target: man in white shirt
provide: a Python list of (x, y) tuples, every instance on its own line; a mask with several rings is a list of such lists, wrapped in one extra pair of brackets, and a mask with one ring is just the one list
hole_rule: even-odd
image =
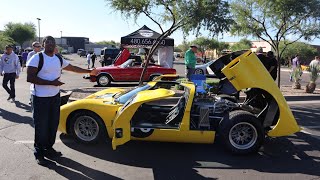
[(320, 58), (317, 56), (315, 56), (315, 59), (310, 62), (309, 66), (312, 67), (316, 67), (320, 68)]
[(87, 57), (87, 61), (88, 67), (87, 68), (89, 69), (91, 58), (91, 53), (88, 53)]
[(32, 104), (32, 109), (35, 128), (35, 140), (34, 147), (35, 149), (34, 154), (38, 164), (41, 165), (46, 165), (48, 161), (43, 157), (52, 158), (61, 156), (62, 154), (53, 149), (53, 144), (54, 146), (60, 115), (60, 86), (64, 84), (60, 79), (62, 69), (79, 73), (90, 73), (92, 70), (83, 69), (72, 65), (68, 62), (54, 54), (54, 50), (56, 46), (55, 40), (52, 36), (48, 36), (43, 39), (44, 52), (33, 55), (29, 60), (27, 64), (27, 81), (32, 83), (30, 87)]

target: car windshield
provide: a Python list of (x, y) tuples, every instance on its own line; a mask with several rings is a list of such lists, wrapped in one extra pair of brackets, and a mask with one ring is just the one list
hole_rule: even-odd
[(138, 88), (131, 89), (127, 91), (121, 93), (121, 94), (119, 97), (115, 97), (115, 101), (121, 103), (121, 104), (125, 104), (130, 98), (139, 92), (145, 90), (149, 89), (151, 86), (147, 84), (146, 85), (137, 87)]
[(131, 64), (133, 60), (131, 59), (128, 60), (119, 66), (122, 68), (125, 68), (129, 66)]

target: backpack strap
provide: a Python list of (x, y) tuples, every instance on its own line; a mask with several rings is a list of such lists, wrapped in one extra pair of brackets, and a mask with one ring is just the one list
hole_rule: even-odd
[(63, 66), (63, 60), (61, 56), (62, 55), (56, 54), (54, 55), (58, 57), (60, 61), (61, 67)]
[(43, 66), (44, 60), (44, 58), (42, 52), (39, 53), (39, 59), (38, 68), (37, 75), (41, 70)]

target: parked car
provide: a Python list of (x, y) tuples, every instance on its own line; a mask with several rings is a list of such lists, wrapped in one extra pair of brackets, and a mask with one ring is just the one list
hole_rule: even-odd
[(84, 50), (80, 52), (80, 57), (86, 57), (87, 55), (87, 51)]
[(115, 59), (118, 55), (120, 51), (120, 49), (116, 48), (103, 48), (101, 51), (101, 56), (100, 54), (101, 59), (100, 62), (102, 67), (105, 66), (111, 65)]
[(78, 48), (77, 53), (79, 56), (81, 52), (85, 50), (83, 49), (79, 49)]
[[(92, 82), (96, 82), (100, 86), (107, 86), (113, 81), (118, 82), (116, 81), (129, 82), (137, 82), (140, 80), (140, 76), (143, 69), (141, 65), (141, 60), (140, 62), (135, 61), (135, 59), (128, 59), (128, 60), (123, 63), (123, 64), (115, 66), (111, 66), (99, 67), (94, 70), (93, 71), (90, 75), (90, 81)], [(171, 68), (165, 68), (155, 64), (149, 64), (144, 80), (145, 81), (149, 81), (156, 77), (161, 75), (164, 74), (176, 74), (176, 70)]]
[[(226, 149), (235, 154), (246, 154), (257, 152), (263, 144), (265, 136), (276, 137), (290, 135), (300, 130), (294, 117), (284, 97), (273, 80), (254, 53), (248, 52), (230, 62), (220, 60), (213, 63), (212, 70), (222, 78), (229, 81), (237, 91), (247, 88), (255, 88), (253, 96), (247, 96), (247, 101), (239, 103), (227, 96), (210, 94), (199, 94), (194, 84), (190, 82), (164, 81), (160, 79), (132, 89), (111, 88), (100, 91), (81, 100), (75, 101), (61, 106), (59, 129), (62, 133), (70, 134), (81, 143), (94, 143), (107, 137), (111, 138), (113, 150), (131, 140), (191, 143), (213, 143), (218, 136)], [(175, 85), (182, 86), (184, 90), (175, 90)]]
[(208, 67), (210, 67), (210, 65), (215, 61), (213, 60), (214, 61), (210, 61), (207, 63), (203, 64), (199, 64), (195, 66), (195, 70), (194, 74), (198, 74), (209, 75), (214, 75), (213, 71), (212, 74), (210, 70), (208, 72)]

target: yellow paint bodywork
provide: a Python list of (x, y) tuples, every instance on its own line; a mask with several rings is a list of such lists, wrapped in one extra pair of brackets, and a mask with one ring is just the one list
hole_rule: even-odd
[(273, 137), (289, 135), (299, 131), (300, 129), (285, 99), (280, 91), (278, 87), (268, 72), (255, 54), (250, 51), (248, 51), (235, 59), (223, 68), (222, 71), (225, 75), (238, 91), (243, 89), (250, 88), (259, 88), (264, 90), (271, 94), (277, 103), (279, 107), (280, 112), (280, 116), (278, 121), (274, 128), (268, 132), (268, 135)]
[[(112, 132), (111, 123), (115, 116), (118, 109), (118, 108), (122, 106), (121, 104), (115, 103), (114, 104), (113, 99), (111, 96), (116, 93), (119, 93), (125, 91), (125, 89), (114, 88), (110, 88), (98, 92), (91, 95), (83, 99), (69, 103), (66, 104), (60, 107), (60, 120), (58, 129), (63, 133), (67, 133), (67, 122), (70, 115), (74, 112), (81, 110), (88, 110), (93, 112), (100, 116), (104, 122), (108, 132)], [(105, 98), (99, 98), (99, 96), (106, 95), (106, 94), (110, 94), (110, 96)]]
[[(154, 131), (149, 137), (143, 138), (137, 138), (131, 137), (131, 131), (130, 122), (133, 116), (142, 103), (153, 101), (175, 95), (173, 91), (164, 89), (150, 90), (143, 91), (137, 94), (135, 98), (132, 103), (120, 111), (119, 112), (113, 125), (113, 129), (114, 133), (112, 143), (113, 150), (117, 148), (116, 147), (123, 144), (127, 142), (131, 139), (136, 140), (154, 141), (173, 142), (178, 142), (201, 143), (214, 143), (215, 131), (202, 131), (190, 130), (190, 112), (195, 92), (195, 88), (194, 84), (183, 83), (182, 85), (190, 90), (190, 94), (185, 108), (185, 112), (180, 125), (180, 129), (154, 129)], [(115, 131), (118, 128), (122, 128), (123, 134), (121, 138), (116, 138)]]
[(179, 75), (175, 74), (165, 74), (160, 76), (159, 76), (153, 79), (153, 81), (160, 81), (164, 78), (179, 78)]

